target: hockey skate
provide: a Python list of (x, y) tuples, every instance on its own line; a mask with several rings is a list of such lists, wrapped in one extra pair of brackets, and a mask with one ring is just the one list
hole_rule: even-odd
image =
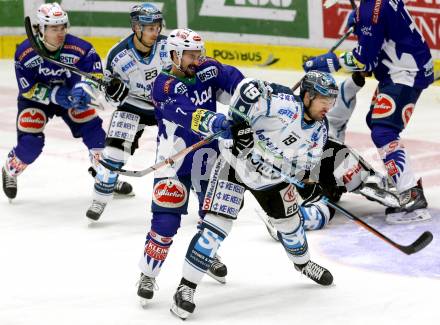
[(419, 180), (416, 186), (409, 189), (405, 191), (400, 194), (400, 199), (401, 205), (397, 208), (387, 208), (385, 214), (386, 212), (386, 217), (385, 221), (389, 224), (406, 224), (416, 222), (427, 221), (433, 219), (429, 212), (427, 208), (428, 204), (423, 192), (422, 182)]
[(375, 201), (385, 206), (395, 208), (400, 207), (400, 202), (395, 189), (390, 186), (388, 182), (387, 178), (374, 175), (368, 177), (362, 184), (360, 188), (355, 191), (354, 192), (362, 195), (368, 199), (368, 200)]
[(180, 284), (177, 289), (176, 293), (174, 295), (173, 300), (173, 304), (171, 307), (170, 311), (178, 317), (184, 320), (190, 315), (192, 314), (195, 308), (195, 305), (193, 301), (194, 297), (195, 290), (184, 284)]
[(99, 219), (103, 212), (107, 204), (106, 202), (101, 202), (97, 200), (93, 200), (92, 204), (89, 208), (86, 213), (86, 216), (93, 221), (97, 221)]
[(226, 265), (222, 263), (219, 256), (217, 255), (216, 254), (212, 263), (207, 272), (207, 276), (208, 275), (219, 282), (223, 284), (227, 283), (226, 282), (227, 269)]
[(5, 194), (9, 199), (10, 201), (16, 197), (17, 193), (17, 177), (15, 176), (10, 176), (6, 171), (4, 167), (2, 169), (2, 180), (3, 190)]
[(331, 285), (333, 282), (333, 277), (331, 273), (325, 268), (311, 261), (309, 261), (305, 264), (295, 264), (295, 269), (297, 270), (320, 285), (327, 286)]
[(114, 198), (123, 197), (121, 196), (128, 197), (133, 197), (135, 194), (131, 185), (127, 182), (118, 180), (115, 185), (114, 192), (113, 191), (114, 197)]
[(152, 299), (154, 294), (154, 290), (158, 290), (158, 286), (157, 285), (154, 277), (150, 277), (142, 273), (141, 272), (140, 278), (138, 283), (138, 287), (137, 294), (140, 298), (140, 302), (143, 307), (145, 307), (150, 299)]

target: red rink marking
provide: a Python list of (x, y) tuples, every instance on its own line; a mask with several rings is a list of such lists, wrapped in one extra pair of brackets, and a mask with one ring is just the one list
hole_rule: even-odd
[[(410, 160), (411, 166), (417, 176), (422, 177), (424, 187), (432, 187), (440, 185), (440, 152), (439, 148), (440, 144), (435, 142), (407, 139), (402, 139), (401, 141), (407, 150)], [(372, 166), (385, 173), (383, 165), (379, 155), (371, 139), (369, 134), (366, 134), (354, 132), (347, 132), (347, 144), (357, 150)]]

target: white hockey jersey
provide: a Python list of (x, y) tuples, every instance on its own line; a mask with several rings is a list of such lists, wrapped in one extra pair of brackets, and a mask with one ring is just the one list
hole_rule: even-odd
[[(119, 77), (129, 88), (130, 93), (140, 96), (145, 97), (147, 101), (152, 102), (151, 94), (153, 82), (159, 74), (163, 68), (172, 65), (166, 50), (166, 37), (161, 35), (158, 39), (149, 56), (145, 58), (141, 57), (139, 53), (135, 48), (133, 42), (133, 34), (131, 34), (113, 47), (109, 52), (107, 59), (106, 73), (112, 75)], [(129, 95), (123, 103), (142, 109), (152, 109), (152, 106), (146, 106), (145, 102)]]
[(326, 142), (328, 133), (326, 120), (314, 122), (310, 124), (304, 121), (304, 108), (301, 98), (290, 93), (274, 92), (269, 99), (265, 99), (259, 94), (258, 101), (252, 104), (246, 103), (246, 93), (259, 93), (258, 90), (253, 91), (251, 86), (253, 79), (247, 78), (239, 84), (231, 100), (231, 106), (232, 116), (239, 114), (244, 115), (252, 127), (254, 134), (254, 146), (249, 154), (244, 157), (235, 157), (232, 153), (232, 140), (221, 140), (219, 146), (222, 155), (232, 166), (243, 183), (251, 188), (259, 190), (273, 186), (285, 180), (276, 169), (281, 170), (283, 175), (300, 175), (301, 171), (310, 170), (319, 162)]

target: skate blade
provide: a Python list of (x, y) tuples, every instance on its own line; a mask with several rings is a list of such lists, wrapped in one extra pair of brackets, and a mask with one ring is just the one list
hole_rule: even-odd
[(170, 312), (176, 316), (183, 320), (187, 320), (185, 319), (192, 313), (187, 312), (187, 311), (180, 308), (174, 303), (173, 304), (170, 309)]
[(428, 221), (432, 219), (432, 217), (428, 210), (429, 209), (419, 209), (411, 212), (407, 212), (397, 213), (387, 215), (385, 221), (389, 224), (406, 224), (420, 222)]
[(148, 307), (149, 303), (149, 300), (152, 300), (150, 299), (148, 299), (140, 297), (140, 299), (139, 300), (142, 307), (143, 309), (144, 307), (144, 309)]
[(114, 192), (113, 193), (113, 199), (118, 199), (116, 200), (122, 199), (133, 198), (135, 195), (134, 191), (131, 192), (127, 194), (121, 194)]
[(226, 277), (221, 277), (214, 275), (208, 268), (207, 275), (209, 276), (215, 280), (222, 284), (225, 284), (226, 282)]

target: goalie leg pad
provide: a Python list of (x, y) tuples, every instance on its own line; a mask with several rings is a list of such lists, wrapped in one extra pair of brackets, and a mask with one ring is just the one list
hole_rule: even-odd
[(229, 218), (226, 218), (216, 214), (207, 213), (201, 226), (201, 230), (192, 239), (187, 251), (183, 269), (183, 278), (197, 284), (200, 283), (204, 275), (210, 267), (219, 248), (222, 242), (231, 230), (233, 221)]

